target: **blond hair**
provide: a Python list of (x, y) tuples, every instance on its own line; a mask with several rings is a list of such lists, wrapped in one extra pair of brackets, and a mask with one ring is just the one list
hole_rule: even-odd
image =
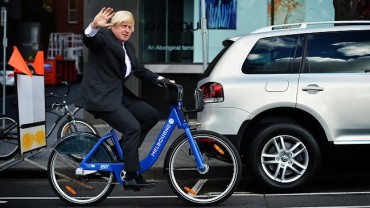
[(122, 23), (127, 23), (131, 25), (132, 27), (132, 33), (134, 30), (135, 21), (133, 16), (131, 12), (127, 11), (117, 11), (114, 16), (113, 16), (111, 20), (112, 26), (115, 26)]

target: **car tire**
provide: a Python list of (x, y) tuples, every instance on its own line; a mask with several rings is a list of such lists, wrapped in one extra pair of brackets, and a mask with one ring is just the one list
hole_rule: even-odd
[(274, 190), (291, 190), (299, 188), (308, 183), (319, 171), (321, 164), (321, 154), (319, 146), (312, 134), (300, 125), (289, 123), (275, 123), (261, 128), (255, 135), (249, 149), (249, 161), (251, 170), (254, 175), (266, 188)]

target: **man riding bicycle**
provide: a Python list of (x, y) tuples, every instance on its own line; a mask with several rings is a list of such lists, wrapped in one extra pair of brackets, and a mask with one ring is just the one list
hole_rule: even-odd
[(134, 189), (154, 187), (156, 183), (146, 181), (141, 174), (136, 174), (140, 169), (138, 149), (141, 145), (147, 134), (150, 130), (159, 120), (159, 113), (152, 107), (140, 99), (127, 89), (124, 84), (127, 79), (133, 75), (145, 81), (151, 82), (154, 85), (158, 85), (162, 86), (170, 81), (166, 78), (162, 77), (146, 68), (141, 65), (135, 55), (135, 50), (133, 45), (128, 41), (134, 29), (134, 17), (129, 11), (122, 11), (114, 12), (112, 8), (104, 8), (94, 17), (94, 19), (85, 30), (83, 36), (83, 41), (88, 50), (88, 56), (87, 65), (81, 85), (79, 95), (76, 101), (76, 105), (85, 109), (94, 116), (103, 120), (115, 129), (122, 133), (122, 147), (124, 155), (124, 159), (126, 175), (125, 182), (125, 187)]

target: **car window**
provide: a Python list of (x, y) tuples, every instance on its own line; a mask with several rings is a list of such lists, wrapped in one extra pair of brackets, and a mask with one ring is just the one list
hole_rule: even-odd
[(275, 74), (298, 73), (293, 66), (293, 62), (299, 38), (299, 35), (290, 35), (292, 36), (287, 36), (271, 37), (260, 39), (252, 49), (250, 53), (247, 57), (243, 64), (242, 68), (242, 72), (248, 74)]
[(307, 34), (307, 51), (305, 67), (306, 67), (305, 72), (310, 73), (347, 73), (366, 72), (370, 70), (370, 31), (348, 31), (346, 32), (336, 32), (312, 34)]
[(219, 60), (228, 49), (234, 42), (235, 41), (229, 40), (224, 40), (222, 44), (223, 44), (224, 47), (217, 55), (208, 66), (204, 72), (200, 75), (199, 79), (204, 79), (202, 78), (208, 77), (213, 70), (215, 66)]

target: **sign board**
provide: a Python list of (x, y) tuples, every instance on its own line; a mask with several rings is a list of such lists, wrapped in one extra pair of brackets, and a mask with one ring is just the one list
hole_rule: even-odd
[(27, 75), (23, 74), (17, 74), (16, 78), (18, 101), (19, 123), (19, 135), (20, 153), (22, 154), (26, 152), (40, 148), (46, 146), (45, 127), (45, 111), (44, 80), (44, 76), (35, 75), (31, 77)]
[(34, 63), (35, 75), (31, 72), (25, 61), (16, 47), (14, 47), (13, 53), (8, 63), (9, 65), (13, 66), (16, 76), (16, 85), (18, 105), (18, 120), (19, 136), (18, 134), (20, 149), (20, 154), (44, 147), (46, 146), (45, 121), (45, 100), (44, 77), (44, 60), (42, 51), (37, 52)]

